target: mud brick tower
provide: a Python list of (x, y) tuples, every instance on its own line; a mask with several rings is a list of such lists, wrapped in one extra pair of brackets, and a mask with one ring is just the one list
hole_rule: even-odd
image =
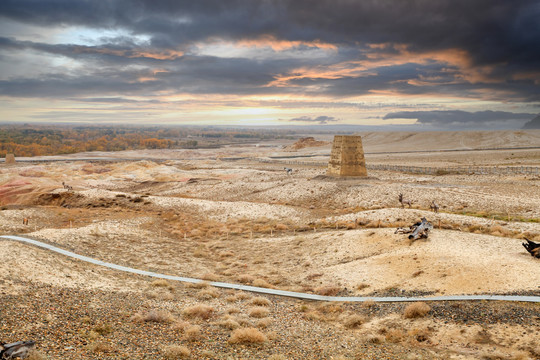
[(5, 163), (6, 165), (9, 164), (14, 164), (16, 163), (15, 158), (13, 154), (7, 154), (5, 159)]
[(367, 176), (367, 172), (365, 164), (364, 154), (361, 137), (359, 136), (337, 135), (334, 138), (330, 159), (328, 166), (327, 175), (344, 177), (342, 176)]

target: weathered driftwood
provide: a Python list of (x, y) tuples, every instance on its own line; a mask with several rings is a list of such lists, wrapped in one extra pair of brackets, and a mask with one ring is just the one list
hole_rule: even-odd
[(28, 355), (35, 345), (35, 341), (17, 341), (19, 342), (4, 344), (0, 344), (0, 359), (4, 360), (13, 359), (25, 359)]
[(410, 234), (408, 238), (413, 241), (419, 239), (428, 237), (429, 233), (433, 228), (433, 226), (427, 219), (423, 217), (420, 222), (415, 223), (407, 229), (405, 228), (400, 228), (396, 229), (395, 233)]
[(540, 258), (540, 243), (536, 243), (525, 238), (525, 241), (526, 239), (527, 243), (522, 243), (522, 244), (525, 248), (532, 256), (536, 258)]
[(403, 209), (405, 204), (407, 204), (410, 209), (412, 205), (412, 201), (408, 199), (404, 199), (402, 194), (401, 192), (398, 196), (398, 199), (401, 204), (401, 205)]

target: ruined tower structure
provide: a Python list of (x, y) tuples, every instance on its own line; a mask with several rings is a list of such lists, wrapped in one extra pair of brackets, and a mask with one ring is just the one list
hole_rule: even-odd
[(5, 163), (6, 165), (9, 164), (15, 164), (16, 162), (14, 155), (15, 154), (7, 154), (5, 159)]
[(336, 135), (334, 138), (330, 159), (328, 166), (327, 175), (344, 177), (345, 176), (367, 176), (367, 172), (365, 164), (364, 154), (361, 137), (360, 136), (340, 135)]

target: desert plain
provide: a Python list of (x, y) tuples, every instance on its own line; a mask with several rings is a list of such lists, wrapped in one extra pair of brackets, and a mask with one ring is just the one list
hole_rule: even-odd
[[(473, 294), (540, 295), (540, 259), (533, 258), (521, 245), (525, 238), (540, 242), (540, 130), (510, 131), (417, 133), (377, 132), (362, 134), (368, 176), (364, 178), (338, 178), (325, 176), (332, 138), (330, 134), (310, 134), (316, 141), (280, 140), (207, 149), (149, 150), (22, 158), (12, 165), (0, 163), (0, 234), (25, 236), (80, 254), (107, 262), (158, 273), (202, 279), (204, 283), (194, 284), (163, 280), (115, 271), (10, 240), (0, 239), (0, 341), (36, 340), (34, 358), (47, 359), (540, 359), (540, 305), (536, 303), (495, 301), (429, 301), (429, 296)], [(310, 301), (220, 288), (209, 285), (215, 281), (333, 296), (425, 296), (425, 303), (363, 303)], [(435, 226), (427, 239), (412, 241), (395, 229), (410, 226), (424, 216)], [(458, 167), (528, 168), (522, 173), (449, 172), (447, 168)], [(377, 165), (411, 166), (442, 169), (434, 174), (373, 169)], [(410, 208), (397, 202), (399, 192), (413, 202)], [(440, 205), (437, 214), (429, 208), (432, 201)]]

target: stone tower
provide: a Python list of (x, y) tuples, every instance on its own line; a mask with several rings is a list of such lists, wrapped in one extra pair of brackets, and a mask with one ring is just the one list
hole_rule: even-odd
[(336, 176), (367, 176), (367, 172), (365, 164), (364, 153), (362, 145), (362, 141), (360, 136), (336, 135), (334, 138), (330, 159), (328, 166), (327, 175)]
[(6, 165), (9, 164), (14, 164), (16, 163), (15, 158), (13, 154), (7, 154), (5, 159), (5, 163)]

